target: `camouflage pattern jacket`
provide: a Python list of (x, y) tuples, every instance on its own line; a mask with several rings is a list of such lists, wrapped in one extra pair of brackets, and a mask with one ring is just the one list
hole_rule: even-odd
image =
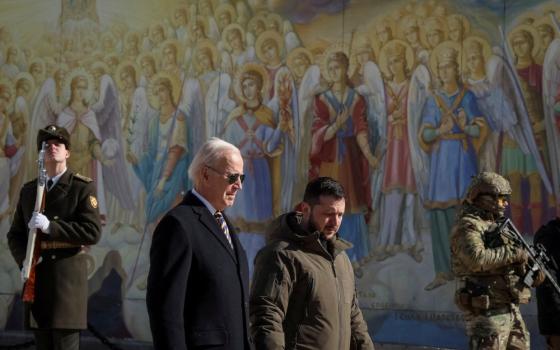
[(517, 249), (509, 239), (495, 230), (497, 224), (485, 214), (485, 212), (472, 205), (465, 204), (453, 229), (450, 240), (452, 268), (456, 276), (466, 283), (470, 284), (479, 293), (489, 295), (490, 308), (499, 308), (511, 303), (528, 303), (530, 296), (530, 290), (524, 286), (522, 279), (524, 275), (526, 267), (517, 263), (518, 259)]

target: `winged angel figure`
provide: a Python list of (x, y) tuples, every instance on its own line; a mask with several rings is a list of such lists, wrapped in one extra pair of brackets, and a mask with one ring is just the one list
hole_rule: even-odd
[(491, 52), (490, 46), (485, 39), (475, 36), (470, 36), (464, 40), (464, 62), (466, 62), (467, 81), (470, 89), (476, 95), (478, 104), (489, 125), (492, 132), (489, 136), (480, 154), (480, 170), (495, 171), (509, 177), (515, 171), (511, 168), (510, 163), (513, 154), (517, 154), (519, 160), (530, 164), (534, 164), (547, 190), (551, 193), (551, 184), (537, 145), (523, 96), (513, 67), (508, 61), (503, 50), (499, 47), (494, 47)]
[(417, 189), (411, 154), (412, 143), (409, 137), (409, 113), (408, 104), (411, 91), (410, 75), (415, 65), (414, 49), (403, 40), (391, 40), (381, 48), (379, 56), (379, 68), (371, 61), (364, 66), (364, 85), (357, 88), (368, 100), (368, 120), (370, 124), (370, 139), (376, 140), (372, 145), (381, 165), (372, 173), (372, 190), (373, 206), (379, 217), (379, 232), (375, 241), (373, 255), (378, 260), (382, 260), (401, 251), (407, 252), (417, 263), (422, 261), (423, 244), (419, 230), (421, 207)]
[[(368, 103), (364, 97), (348, 84), (349, 60), (344, 45), (335, 43), (326, 50), (321, 68), (310, 66), (302, 80), (299, 93), (299, 109), (302, 128), (310, 125), (311, 138), (303, 143), (302, 149), (309, 149), (309, 177), (330, 176), (339, 180), (347, 190), (351, 199), (347, 204), (347, 213), (340, 231), (342, 236), (352, 242), (355, 246), (348, 254), (356, 267), (369, 256), (368, 232), (364, 212), (369, 212), (371, 204), (370, 195), (370, 168), (377, 169), (378, 161), (371, 149), (369, 141), (370, 135), (370, 127), (374, 121), (367, 122), (371, 116), (368, 112)], [(321, 88), (321, 75), (330, 85), (325, 89)]]
[(440, 44), (432, 51), (429, 62), (430, 69), (421, 63), (413, 73), (408, 97), (409, 137), (411, 144), (411, 156), (418, 193), (425, 208), (428, 212), (436, 277), (424, 289), (431, 290), (446, 283), (453, 278), (451, 271), (448, 235), (453, 224), (457, 209), (460, 204), (472, 176), (478, 173), (478, 153), (486, 138), (488, 127), (476, 102), (476, 97), (459, 79), (461, 68), (461, 44), (449, 41)]
[(544, 112), (550, 165), (553, 189), (553, 192), (556, 198), (557, 215), (560, 215), (560, 39), (554, 39), (547, 50), (545, 57), (543, 68), (543, 92)]
[[(135, 204), (132, 198), (128, 177), (121, 175), (126, 173), (125, 153), (122, 146), (121, 125), (117, 90), (115, 84), (110, 76), (104, 74), (100, 79), (98, 96), (93, 96), (94, 83), (92, 76), (85, 69), (79, 68), (70, 72), (65, 81), (61, 105), (56, 97), (56, 86), (54, 80), (48, 79), (41, 89), (33, 111), (30, 135), (36, 135), (39, 129), (49, 124), (53, 124), (66, 128), (70, 134), (73, 156), (69, 161), (69, 167), (75, 171), (90, 177), (96, 181), (100, 214), (106, 216), (107, 210), (105, 197), (106, 191), (117, 199), (123, 210), (134, 210)], [(90, 104), (95, 97), (97, 102)]]

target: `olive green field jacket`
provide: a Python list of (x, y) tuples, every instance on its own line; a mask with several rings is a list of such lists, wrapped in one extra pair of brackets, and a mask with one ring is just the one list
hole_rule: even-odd
[(353, 268), (345, 250), (353, 247), (350, 243), (339, 238), (330, 242), (332, 255), (321, 244), (318, 232), (307, 233), (300, 227), (301, 217), (294, 212), (281, 216), (272, 223), (268, 233), (270, 243), (257, 254), (250, 300), (250, 328), (256, 350), (295, 349), (341, 350), (352, 349), (375, 349), (357, 301)]

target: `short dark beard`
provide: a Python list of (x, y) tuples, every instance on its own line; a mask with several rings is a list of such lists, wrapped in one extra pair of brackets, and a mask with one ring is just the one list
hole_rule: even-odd
[(317, 226), (315, 222), (314, 221), (312, 214), (311, 213), (307, 223), (306, 228), (306, 229), (309, 233), (313, 233), (319, 231)]

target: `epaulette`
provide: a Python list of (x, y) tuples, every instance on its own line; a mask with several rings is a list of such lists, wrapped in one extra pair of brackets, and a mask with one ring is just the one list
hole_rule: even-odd
[(75, 175), (74, 173), (74, 178), (76, 178), (84, 182), (89, 183), (93, 181), (91, 178), (85, 176), (78, 173), (76, 173)]

